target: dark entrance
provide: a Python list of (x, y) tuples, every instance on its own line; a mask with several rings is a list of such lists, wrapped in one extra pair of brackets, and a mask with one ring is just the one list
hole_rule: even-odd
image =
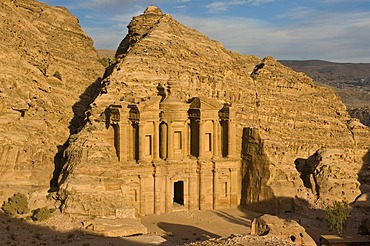
[(178, 182), (174, 182), (174, 195), (173, 202), (182, 205), (184, 205), (184, 182), (182, 181), (176, 181)]

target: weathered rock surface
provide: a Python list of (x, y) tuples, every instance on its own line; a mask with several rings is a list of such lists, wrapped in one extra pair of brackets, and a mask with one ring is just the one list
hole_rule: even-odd
[(316, 244), (314, 240), (308, 235), (303, 227), (299, 225), (296, 221), (292, 220), (288, 220), (282, 219), (276, 216), (266, 214), (256, 218), (252, 222), (251, 235), (258, 236), (263, 236), (265, 235), (274, 236), (283, 240), (290, 241), (299, 245), (310, 245), (315, 246)]
[[(90, 122), (73, 140), (67, 151), (68, 160), (64, 168), (61, 187), (68, 194), (65, 203), (68, 212), (82, 214), (92, 211), (102, 216), (113, 216), (116, 209), (132, 207), (134, 202), (134, 194), (129, 193), (130, 189), (122, 178), (123, 173), (132, 172), (132, 177), (137, 176), (134, 166), (122, 167), (116, 156), (110, 133), (106, 129), (105, 113), (110, 105), (125, 103), (135, 103), (151, 100), (157, 95), (157, 84), (165, 86), (170, 77), (176, 78), (180, 85), (180, 97), (185, 100), (194, 97), (205, 95), (231, 104), (236, 109), (237, 135), (237, 152), (241, 159), (243, 170), (242, 196), (241, 205), (257, 210), (277, 213), (295, 210), (303, 204), (322, 208), (333, 200), (347, 199), (351, 203), (361, 192), (358, 177), (359, 171), (366, 172), (370, 145), (368, 128), (356, 121), (351, 119), (339, 97), (330, 89), (316, 85), (313, 80), (302, 73), (297, 73), (281, 64), (271, 57), (267, 57), (262, 60), (254, 56), (242, 55), (227, 50), (219, 43), (209, 39), (195, 30), (183, 26), (167, 14), (163, 14), (158, 8), (150, 7), (143, 14), (133, 19), (129, 26), (129, 33), (122, 42), (116, 54), (117, 62), (111, 67), (110, 74), (104, 81), (103, 93), (92, 103)], [(319, 150), (321, 158), (315, 169), (317, 185), (320, 190), (305, 187), (295, 164), (296, 159), (307, 159)], [(148, 173), (138, 175), (152, 175), (152, 170), (148, 168)]]
[(119, 237), (136, 235), (143, 234), (147, 234), (147, 228), (135, 219), (130, 219), (126, 218), (122, 219), (108, 219), (98, 218), (91, 221), (84, 221), (85, 229), (89, 230), (95, 233), (109, 237)]
[(78, 23), (78, 19), (69, 13), (67, 9), (59, 7), (53, 7), (31, 0), (2, 0), (0, 4), (0, 129), (0, 201), (17, 191), (26, 193), (41, 189), (45, 196), (50, 184), (54, 169), (54, 165), (59, 159), (57, 146), (64, 144), (71, 132), (76, 132), (81, 120), (85, 117), (84, 112), (95, 95), (94, 85), (90, 86), (104, 71), (93, 46), (93, 42), (83, 31)]
[(280, 62), (298, 72), (303, 72), (313, 78), (317, 83), (328, 86), (334, 89), (341, 98), (348, 110), (351, 117), (358, 118), (365, 125), (370, 126), (369, 106), (370, 100), (370, 93), (369, 95), (370, 87), (370, 63), (337, 63), (317, 60), (299, 61), (290, 61), (284, 60)]
[(214, 239), (210, 239), (205, 241), (197, 242), (193, 242), (188, 244), (184, 244), (184, 245), (195, 246), (210, 246), (217, 245), (221, 246), (225, 245), (240, 245), (247, 246), (251, 245), (256, 246), (266, 246), (264, 245), (273, 246), (289, 246), (298, 245), (289, 240), (284, 240), (280, 238), (273, 236), (252, 236), (248, 235), (244, 236), (240, 235), (229, 235), (231, 236)]

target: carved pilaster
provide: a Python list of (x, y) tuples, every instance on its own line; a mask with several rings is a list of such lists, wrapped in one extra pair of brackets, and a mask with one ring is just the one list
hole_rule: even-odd
[(218, 124), (219, 126), (218, 120), (213, 120), (213, 158), (217, 158), (219, 157), (220, 149), (220, 142), (219, 129)]
[(134, 126), (133, 124), (129, 124), (128, 127), (128, 160), (135, 160), (135, 156), (134, 152), (135, 148), (135, 140), (134, 142), (135, 136), (135, 131)]
[(235, 120), (233, 119), (229, 119), (228, 126), (228, 138), (229, 136), (228, 143), (228, 157), (235, 157), (236, 155), (236, 127)]
[[(216, 168), (216, 166), (215, 165), (212, 171), (213, 171), (213, 209), (217, 209), (218, 199), (219, 195), (218, 188), (220, 184), (219, 185), (218, 178), (218, 172)], [(213, 164), (216, 165), (216, 163)]]
[(173, 129), (172, 122), (169, 122), (168, 125), (168, 159), (173, 159), (174, 155), (174, 133)]
[(144, 142), (144, 138), (143, 129), (144, 125), (142, 121), (138, 126), (139, 133), (138, 134), (138, 161), (142, 161), (143, 159), (143, 154)]
[(121, 162), (129, 160), (128, 159), (128, 130), (129, 124), (127, 121), (123, 121), (121, 122), (120, 133), (121, 137), (120, 138), (120, 160)]
[(182, 139), (183, 137), (182, 144), (182, 149), (183, 159), (187, 159), (187, 158), (189, 154), (189, 130), (188, 121), (185, 121), (184, 127), (183, 130), (183, 134)]
[(159, 158), (159, 125), (158, 121), (154, 121), (153, 125), (154, 129), (153, 136), (153, 160), (158, 160)]
[(161, 150), (160, 156), (162, 159), (166, 159), (168, 157), (167, 154), (167, 139), (168, 133), (167, 124), (163, 123), (159, 126), (161, 127), (160, 137), (161, 135), (160, 144), (160, 152)]
[(204, 155), (204, 133), (205, 135), (203, 127), (204, 126), (204, 122), (201, 120), (200, 119), (199, 126), (199, 158), (202, 158)]

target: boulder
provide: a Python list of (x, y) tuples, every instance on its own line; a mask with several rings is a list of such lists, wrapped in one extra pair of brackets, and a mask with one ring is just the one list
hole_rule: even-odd
[(299, 245), (309, 245), (316, 246), (315, 241), (306, 233), (305, 228), (300, 225), (294, 220), (290, 220), (282, 219), (276, 216), (265, 214), (252, 220), (252, 224), (251, 231), (251, 235), (258, 236), (263, 236), (267, 235), (270, 236), (274, 236), (283, 240), (289, 240)]

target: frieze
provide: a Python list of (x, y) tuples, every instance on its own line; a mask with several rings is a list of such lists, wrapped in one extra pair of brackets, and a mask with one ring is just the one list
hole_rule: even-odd
[(177, 120), (181, 120), (179, 121), (185, 120), (189, 117), (188, 116), (187, 112), (170, 113), (161, 112), (160, 117), (162, 120), (166, 119)]

